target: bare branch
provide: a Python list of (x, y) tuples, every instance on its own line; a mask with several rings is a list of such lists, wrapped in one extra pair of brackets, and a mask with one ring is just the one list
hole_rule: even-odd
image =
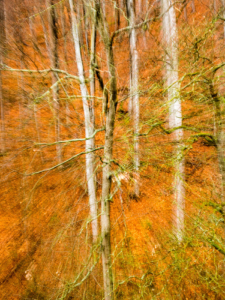
[[(76, 79), (79, 83), (80, 81), (79, 77), (74, 75), (70, 74), (67, 72), (63, 70), (50, 68), (48, 69), (40, 70), (22, 69), (18, 69), (12, 68), (4, 64), (2, 64), (2, 66), (1, 70), (4, 71), (21, 72), (33, 74), (31, 73), (38, 73), (42, 74), (43, 73), (47, 73), (51, 72), (60, 73), (66, 75), (67, 78), (71, 78)], [(88, 82), (89, 80), (87, 79), (84, 81)]]
[(94, 137), (98, 132), (103, 131), (106, 129), (104, 128), (100, 128), (102, 129), (95, 130), (95, 131), (92, 136), (91, 136), (87, 138), (74, 139), (61, 141), (57, 141), (52, 143), (35, 143), (34, 147), (35, 146), (50, 146), (55, 145), (61, 143), (68, 143), (73, 142), (84, 141), (94, 138)]
[(65, 161), (63, 161), (63, 162), (56, 165), (50, 168), (41, 170), (39, 171), (28, 174), (23, 174), (26, 176), (30, 176), (38, 174), (45, 172), (47, 172), (55, 169), (72, 160), (84, 154), (86, 154), (97, 151), (101, 149), (105, 149), (104, 148), (103, 146), (96, 148), (89, 151), (87, 151), (81, 152), (77, 154)]

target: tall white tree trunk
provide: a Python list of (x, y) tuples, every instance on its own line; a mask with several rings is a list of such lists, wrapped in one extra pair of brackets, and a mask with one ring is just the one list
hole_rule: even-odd
[[(91, 110), (89, 106), (88, 99), (88, 91), (85, 82), (83, 65), (80, 47), (77, 18), (74, 12), (73, 0), (69, 0), (70, 10), (71, 10), (72, 30), (76, 59), (77, 66), (80, 83), (80, 88), (82, 97), (84, 114), (85, 122), (85, 131), (86, 139), (93, 135), (94, 131), (94, 125), (91, 119)], [(98, 235), (97, 207), (96, 190), (95, 184), (94, 165), (94, 154), (89, 152), (86, 156), (86, 174), (88, 186), (89, 201), (90, 209), (90, 214), (92, 221), (92, 229), (93, 241), (96, 242)], [(89, 151), (94, 148), (94, 139), (86, 140), (86, 151)]]
[[(130, 86), (131, 97), (130, 99), (132, 110), (134, 126), (134, 157), (135, 179), (135, 184), (134, 191), (136, 196), (139, 196), (139, 169), (140, 165), (139, 152), (139, 103), (138, 80), (139, 73), (138, 66), (138, 58), (137, 43), (136, 30), (132, 27), (130, 34), (130, 49), (131, 63)], [(133, 27), (135, 26), (135, 13), (134, 6), (135, 0), (129, 0), (128, 6), (129, 12), (130, 22), (130, 26)]]
[[(178, 80), (178, 35), (176, 23), (176, 19), (175, 10), (173, 4), (171, 0), (161, 0), (162, 5), (163, 21), (163, 32), (166, 54), (166, 83), (168, 90), (169, 114), (169, 125), (170, 129), (182, 126), (182, 114), (181, 105), (180, 94), (179, 92), (180, 88)], [(184, 186), (184, 159), (182, 155), (182, 148), (183, 130), (179, 129), (174, 131), (173, 135), (173, 139), (176, 144), (175, 149), (175, 167), (174, 194), (174, 207), (175, 221), (174, 219), (175, 227), (175, 233), (177, 238), (180, 243), (183, 239), (184, 221), (185, 191)]]

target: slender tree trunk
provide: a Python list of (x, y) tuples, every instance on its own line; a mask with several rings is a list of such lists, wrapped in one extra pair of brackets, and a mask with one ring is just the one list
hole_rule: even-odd
[[(130, 44), (131, 66), (131, 93), (132, 109), (133, 113), (134, 131), (134, 157), (135, 179), (135, 184), (134, 191), (136, 196), (139, 196), (139, 169), (140, 165), (139, 154), (139, 104), (138, 81), (138, 56), (137, 45), (136, 30), (133, 28), (130, 33)], [(135, 26), (135, 19), (134, 0), (129, 0), (129, 7), (130, 25), (131, 27)]]
[(213, 6), (214, 14), (218, 13), (217, 12), (217, 1), (215, 0), (213, 0)]
[(187, 9), (187, 2), (185, 2), (184, 7), (183, 11), (184, 9), (184, 17), (186, 22), (188, 22)]
[(196, 11), (195, 5), (195, 1), (193, 0), (192, 1), (191, 3), (192, 7), (192, 13), (195, 13)]
[[(3, 54), (5, 50), (6, 35), (5, 26), (5, 5), (4, 0), (0, 0), (0, 66), (3, 62)], [(2, 73), (0, 69), (0, 105), (1, 115), (0, 113), (1, 121), (1, 128), (0, 147), (0, 151), (3, 152), (5, 151), (5, 126), (4, 107), (3, 91), (2, 86)]]
[(120, 13), (119, 0), (116, 0), (115, 3), (116, 4), (115, 11), (115, 30), (118, 30), (120, 27)]
[[(69, 0), (70, 10), (71, 10), (72, 30), (76, 59), (78, 72), (80, 80), (80, 86), (83, 104), (84, 115), (85, 121), (85, 131), (86, 139), (93, 135), (94, 131), (94, 125), (92, 122), (91, 114), (93, 114), (92, 110), (89, 106), (87, 97), (88, 95), (87, 87), (86, 87), (84, 75), (84, 71), (81, 53), (78, 29), (78, 25), (76, 16), (74, 12), (73, 0)], [(92, 221), (92, 229), (93, 241), (96, 242), (98, 235), (98, 231), (97, 208), (97, 204), (95, 184), (94, 165), (94, 154), (89, 152), (86, 156), (86, 174), (88, 185), (89, 200), (90, 210), (90, 214)], [(94, 139), (86, 140), (86, 151), (91, 151), (94, 147)]]
[[(225, 17), (225, 0), (222, 0), (222, 13), (224, 19)], [(225, 22), (223, 22), (224, 24), (224, 40), (225, 38)]]
[(108, 105), (106, 102), (106, 126), (105, 135), (104, 156), (103, 177), (102, 188), (101, 211), (101, 226), (102, 248), (102, 258), (103, 272), (104, 286), (105, 300), (114, 300), (113, 287), (112, 264), (111, 261), (111, 243), (110, 236), (111, 232), (110, 225), (110, 215), (111, 189), (111, 182), (112, 178), (111, 173), (111, 167), (113, 148), (113, 139), (115, 120), (116, 111), (117, 103), (117, 87), (116, 72), (114, 60), (112, 44), (111, 44), (108, 26), (102, 13), (100, 6), (100, 2), (98, 1), (96, 6), (98, 21), (98, 27), (103, 40), (106, 52), (107, 58), (107, 62), (109, 74), (109, 83), (110, 81), (109, 94), (110, 96)]
[[(141, 17), (142, 14), (142, 0), (138, 0), (138, 12)], [(135, 10), (135, 0), (134, 2), (134, 12)]]
[(88, 38), (89, 26), (89, 22), (88, 17), (86, 11), (85, 5), (83, 1), (83, 7), (84, 23), (85, 39), (88, 52), (89, 52), (89, 42)]
[(90, 57), (90, 92), (92, 97), (90, 101), (91, 105), (91, 118), (92, 124), (95, 124), (95, 116), (94, 105), (95, 87), (95, 73), (96, 55), (96, 13), (92, 24), (91, 39), (91, 47), (90, 52), (91, 50)]
[[(224, 126), (224, 122), (222, 113), (221, 102), (219, 98), (218, 94), (215, 90), (212, 82), (211, 81), (209, 88), (210, 86), (210, 93), (212, 98), (214, 102), (215, 112), (215, 120), (214, 125), (215, 129), (215, 133), (217, 144), (217, 151), (218, 161), (221, 178), (221, 203), (225, 205), (225, 157), (224, 153), (225, 139)], [(225, 214), (225, 207), (223, 207), (223, 211)]]
[[(180, 88), (178, 80), (178, 37), (176, 23), (176, 19), (175, 10), (173, 6), (171, 0), (161, 0), (162, 5), (163, 21), (163, 31), (164, 39), (166, 50), (166, 77), (167, 81), (166, 83), (168, 90), (169, 114), (169, 125), (171, 129), (178, 127), (182, 125), (182, 115), (180, 95), (179, 90)], [(183, 130), (179, 129), (174, 132), (173, 137), (174, 142), (178, 145), (175, 146), (175, 174), (174, 187), (175, 207), (174, 211), (175, 217), (175, 230), (176, 236), (179, 242), (181, 242), (183, 238), (184, 222), (185, 189), (184, 188), (184, 159), (182, 155), (182, 148)]]
[(149, 0), (145, 0), (145, 6), (146, 14), (148, 12), (149, 6)]
[(102, 0), (101, 3), (102, 3), (102, 7), (103, 15), (106, 16), (106, 9), (105, 0)]
[(76, 6), (74, 6), (75, 11), (77, 14), (77, 23), (79, 35), (80, 47), (83, 48), (84, 46), (83, 34), (82, 21), (81, 21), (83, 18), (83, 10), (81, 5), (82, 5), (81, 1), (76, 0), (78, 1), (76, 1)]
[(221, 115), (221, 111), (220, 102), (218, 99), (216, 102), (215, 100), (216, 119), (215, 121), (216, 129), (217, 147), (218, 159), (220, 171), (222, 179), (222, 190), (221, 195), (222, 203), (224, 203), (225, 202), (224, 198), (225, 184), (225, 166), (224, 147), (224, 132), (223, 123)]

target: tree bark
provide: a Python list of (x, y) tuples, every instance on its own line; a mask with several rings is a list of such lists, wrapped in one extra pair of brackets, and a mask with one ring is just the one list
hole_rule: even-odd
[(89, 26), (89, 22), (88, 17), (86, 12), (86, 8), (84, 2), (82, 3), (83, 7), (84, 23), (84, 29), (86, 45), (88, 51), (89, 53), (89, 42), (88, 38)]
[[(166, 85), (168, 89), (169, 117), (169, 125), (170, 129), (182, 126), (182, 115), (180, 95), (180, 88), (178, 80), (178, 35), (177, 31), (175, 10), (173, 4), (171, 0), (161, 0), (162, 5), (163, 21), (163, 31), (164, 41), (166, 49)], [(175, 233), (177, 238), (180, 243), (183, 239), (184, 221), (185, 192), (184, 185), (184, 159), (182, 153), (182, 147), (183, 131), (184, 130), (180, 129), (175, 131), (173, 135), (173, 139), (176, 144), (175, 149), (175, 162), (174, 169), (175, 167), (174, 194), (174, 200), (175, 204), (174, 209), (175, 218), (174, 222), (175, 228)]]
[(116, 0), (115, 3), (116, 7), (115, 8), (115, 30), (118, 30), (120, 27), (120, 13), (119, 0)]
[[(131, 73), (130, 77), (131, 81), (130, 85), (131, 89), (130, 91), (131, 93), (130, 102), (131, 100), (132, 106), (131, 104), (132, 109), (134, 128), (134, 158), (135, 180), (135, 184), (134, 191), (136, 196), (138, 197), (139, 195), (139, 169), (140, 165), (139, 152), (139, 103), (138, 80), (138, 56), (137, 45), (136, 30), (132, 27), (130, 34), (130, 45), (131, 67)], [(135, 19), (134, 0), (129, 0), (129, 16), (130, 26), (133, 27), (135, 26)]]
[[(221, 203), (225, 205), (225, 157), (224, 153), (225, 139), (224, 126), (224, 122), (222, 114), (221, 102), (217, 92), (215, 90), (213, 84), (214, 83), (210, 81), (209, 87), (211, 96), (213, 100), (215, 109), (215, 120), (214, 124), (215, 128), (216, 142), (218, 161), (221, 178)], [(224, 216), (225, 214), (225, 207), (224, 205), (223, 210)], [(225, 231), (225, 227), (223, 225), (224, 229)]]
[(217, 12), (217, 1), (215, 0), (213, 0), (213, 6), (214, 14), (218, 13)]
[[(142, 0), (139, 0), (138, 3), (138, 12), (141, 17), (142, 14)], [(134, 4), (134, 12), (135, 10), (135, 0), (133, 6)]]
[(91, 105), (91, 118), (92, 124), (95, 124), (95, 114), (94, 105), (95, 87), (95, 73), (96, 55), (96, 12), (94, 15), (94, 19), (92, 24), (91, 39), (90, 58), (90, 92), (92, 97), (90, 101)]
[[(222, 13), (224, 19), (225, 17), (225, 0), (222, 0)], [(224, 22), (224, 40), (225, 38), (225, 20)]]
[[(71, 10), (72, 30), (73, 39), (78, 72), (79, 77), (80, 81), (80, 88), (82, 97), (84, 114), (85, 124), (85, 133), (86, 139), (93, 135), (94, 131), (94, 125), (92, 121), (91, 114), (93, 114), (91, 107), (89, 105), (87, 97), (88, 95), (88, 91), (85, 82), (83, 65), (80, 47), (80, 43), (78, 29), (78, 25), (76, 16), (74, 12), (73, 0), (69, 0), (70, 10)], [(94, 156), (93, 152), (86, 154), (86, 174), (88, 186), (89, 201), (90, 209), (90, 215), (92, 220), (91, 225), (92, 223), (92, 228), (93, 242), (97, 242), (98, 232), (97, 207), (96, 190), (95, 186), (94, 163)], [(86, 151), (90, 151), (90, 150), (94, 149), (94, 138), (92, 139), (86, 140)]]
[(103, 270), (104, 288), (105, 300), (114, 300), (113, 287), (112, 265), (111, 260), (111, 244), (110, 235), (111, 231), (110, 226), (110, 204), (112, 200), (110, 192), (111, 192), (111, 182), (112, 178), (111, 173), (111, 167), (113, 148), (113, 138), (115, 119), (117, 103), (117, 87), (116, 72), (114, 60), (113, 50), (110, 38), (108, 26), (102, 13), (100, 6), (100, 2), (98, 1), (96, 6), (98, 23), (98, 27), (104, 44), (107, 57), (107, 62), (109, 74), (109, 80), (110, 84), (109, 89), (109, 102), (106, 106), (106, 125), (105, 134), (104, 157), (103, 175), (102, 188), (101, 211), (101, 226), (102, 248), (102, 258)]
[(195, 5), (195, 1), (193, 0), (192, 1), (191, 3), (192, 7), (192, 13), (195, 13), (196, 11)]

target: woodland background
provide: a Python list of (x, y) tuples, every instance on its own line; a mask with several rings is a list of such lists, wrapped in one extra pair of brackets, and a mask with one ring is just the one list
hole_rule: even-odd
[(224, 197), (225, 175), (224, 143), (225, 63), (225, 0), (160, 1), (146, 0), (89, 1), (83, 0), (23, 0), (0, 0), (0, 99), (1, 113), (0, 150), (1, 186), (0, 209), (0, 299), (166, 299), (225, 299), (225, 272)]

